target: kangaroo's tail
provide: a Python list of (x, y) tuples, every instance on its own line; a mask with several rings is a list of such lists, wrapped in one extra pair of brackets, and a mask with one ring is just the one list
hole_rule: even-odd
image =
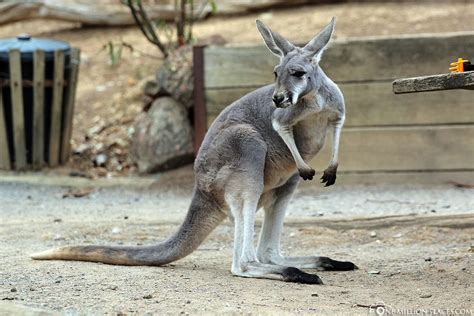
[(31, 255), (31, 258), (37, 260), (66, 260), (99, 262), (108, 264), (123, 265), (163, 265), (177, 260), (186, 256), (195, 250), (204, 240), (209, 234), (226, 216), (219, 208), (212, 199), (210, 199), (203, 193), (196, 189), (186, 217), (179, 230), (166, 240), (156, 245), (139, 247), (115, 246), (68, 246), (45, 251)]

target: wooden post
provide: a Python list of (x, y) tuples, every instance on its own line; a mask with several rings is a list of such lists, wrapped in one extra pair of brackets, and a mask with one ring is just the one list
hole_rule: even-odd
[(195, 155), (197, 155), (198, 151), (203, 140), (207, 129), (206, 110), (204, 88), (204, 46), (193, 46), (193, 61), (194, 83), (194, 88), (193, 92), (194, 96), (194, 147)]
[(11, 169), (9, 150), (7, 136), (6, 126), (4, 116), (3, 95), (2, 90), (3, 88), (0, 84), (0, 169), (7, 169), (7, 170)]
[(62, 102), (64, 81), (64, 51), (60, 50), (56, 50), (54, 53), (54, 63), (53, 98), (51, 116), (51, 125), (49, 143), (49, 165), (52, 167), (57, 166), (59, 162), (61, 135)]
[(44, 136), (44, 95), (45, 67), (45, 56), (44, 51), (38, 50), (34, 52), (34, 69), (33, 88), (34, 98), (33, 115), (34, 113), (33, 121), (32, 160), (34, 168), (40, 168), (44, 163), (44, 145), (45, 141)]
[(76, 48), (71, 48), (71, 60), (70, 62), (71, 66), (67, 80), (68, 85), (67, 87), (65, 99), (65, 105), (62, 125), (63, 129), (60, 160), (61, 164), (66, 163), (69, 158), (70, 152), (70, 142), (72, 133), (73, 121), (73, 117), (75, 101), (76, 91), (76, 86), (78, 77), (80, 61), (80, 49)]
[(24, 169), (27, 167), (26, 152), (26, 143), (24, 119), (24, 110), (22, 86), (21, 59), (20, 51), (18, 49), (14, 49), (9, 52), (10, 70), (10, 82), (12, 106), (13, 125), (14, 143), (14, 160), (16, 169)]

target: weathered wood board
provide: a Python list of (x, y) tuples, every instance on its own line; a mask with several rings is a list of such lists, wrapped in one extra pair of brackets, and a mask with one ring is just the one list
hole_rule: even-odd
[[(344, 94), (347, 114), (345, 126), (377, 126), (434, 124), (469, 123), (474, 122), (474, 92), (465, 90), (435, 92), (420, 94), (395, 95), (392, 91), (391, 82), (373, 82), (371, 83), (348, 83), (339, 85)], [(208, 126), (224, 108), (242, 96), (258, 88), (258, 87), (243, 88), (208, 89), (205, 91), (208, 120)]]
[(60, 156), (61, 134), (62, 102), (63, 96), (64, 74), (64, 62), (65, 60), (64, 51), (58, 50), (54, 54), (54, 85), (52, 106), (51, 119), (51, 124), (49, 144), (49, 165), (53, 167), (58, 165)]
[(17, 105), (12, 108), (13, 122), (15, 168), (19, 170), (27, 168), (26, 144), (25, 125), (24, 118), (23, 97), (21, 69), (20, 51), (16, 49), (9, 51), (10, 69), (10, 84), (12, 104)]
[(45, 133), (44, 104), (44, 89), (45, 67), (45, 56), (44, 51), (38, 50), (34, 52), (34, 87), (33, 91), (34, 95), (33, 122), (33, 137), (32, 148), (33, 152), (32, 157), (33, 166), (36, 168), (40, 168), (44, 163), (44, 137)]
[[(411, 36), (392, 38), (375, 38), (340, 40), (335, 40), (326, 51), (320, 65), (335, 82), (342, 82), (391, 81), (398, 78), (422, 76), (449, 72), (449, 64), (460, 56), (464, 56), (468, 52), (474, 52), (474, 32), (445, 35)], [(224, 47), (210, 46), (205, 49), (205, 88), (246, 87), (260, 86), (273, 82), (273, 69), (278, 61), (263, 45), (248, 47)]]
[(1, 86), (0, 88), (0, 169), (10, 169), (11, 167), (9, 151), (7, 135), (5, 120), (4, 114), (3, 93)]
[[(474, 125), (455, 125), (450, 126), (387, 127), (383, 128), (345, 128), (341, 136), (340, 155), (340, 171), (398, 171), (418, 170), (422, 171), (445, 170), (474, 170)], [(326, 145), (322, 152), (310, 164), (318, 170), (325, 170), (330, 159), (330, 137), (328, 137)]]
[(433, 91), (455, 89), (474, 89), (474, 71), (467, 71), (469, 72), (454, 73), (429, 76), (417, 77), (395, 80), (393, 83), (393, 91), (397, 94)]
[(66, 163), (69, 157), (70, 153), (70, 144), (72, 132), (73, 124), (73, 118), (75, 101), (76, 93), (76, 86), (78, 78), (79, 71), (80, 57), (80, 49), (76, 48), (71, 48), (71, 66), (67, 82), (68, 83), (65, 97), (63, 121), (62, 120), (63, 134), (61, 140), (61, 146), (60, 163), (62, 164)]

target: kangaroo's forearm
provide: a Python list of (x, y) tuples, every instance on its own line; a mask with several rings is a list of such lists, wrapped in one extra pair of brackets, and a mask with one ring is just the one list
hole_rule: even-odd
[(291, 126), (281, 126), (278, 122), (274, 121), (273, 123), (273, 127), (275, 130), (283, 140), (290, 151), (294, 159), (298, 169), (310, 168), (304, 161), (296, 145), (294, 138), (293, 131)]
[(331, 159), (328, 167), (332, 167), (337, 168), (338, 164), (338, 159), (340, 140), (341, 131), (344, 123), (344, 116), (343, 116), (333, 123), (332, 128), (332, 152)]
[(337, 175), (338, 161), (339, 146), (340, 142), (340, 138), (342, 127), (344, 123), (344, 116), (342, 116), (332, 123), (332, 154), (330, 162), (328, 168), (324, 172), (321, 178), (321, 183), (325, 183), (325, 186), (329, 186), (334, 184), (336, 180)]

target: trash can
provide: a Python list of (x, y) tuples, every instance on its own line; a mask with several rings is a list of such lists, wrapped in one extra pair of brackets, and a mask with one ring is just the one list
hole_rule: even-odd
[(28, 35), (21, 35), (16, 38), (0, 39), (0, 169), (15, 170), (37, 169), (47, 165), (53, 167), (66, 162), (70, 154), (70, 143), (76, 86), (78, 73), (80, 54), (79, 49), (73, 48), (67, 43), (49, 39), (33, 38)]

